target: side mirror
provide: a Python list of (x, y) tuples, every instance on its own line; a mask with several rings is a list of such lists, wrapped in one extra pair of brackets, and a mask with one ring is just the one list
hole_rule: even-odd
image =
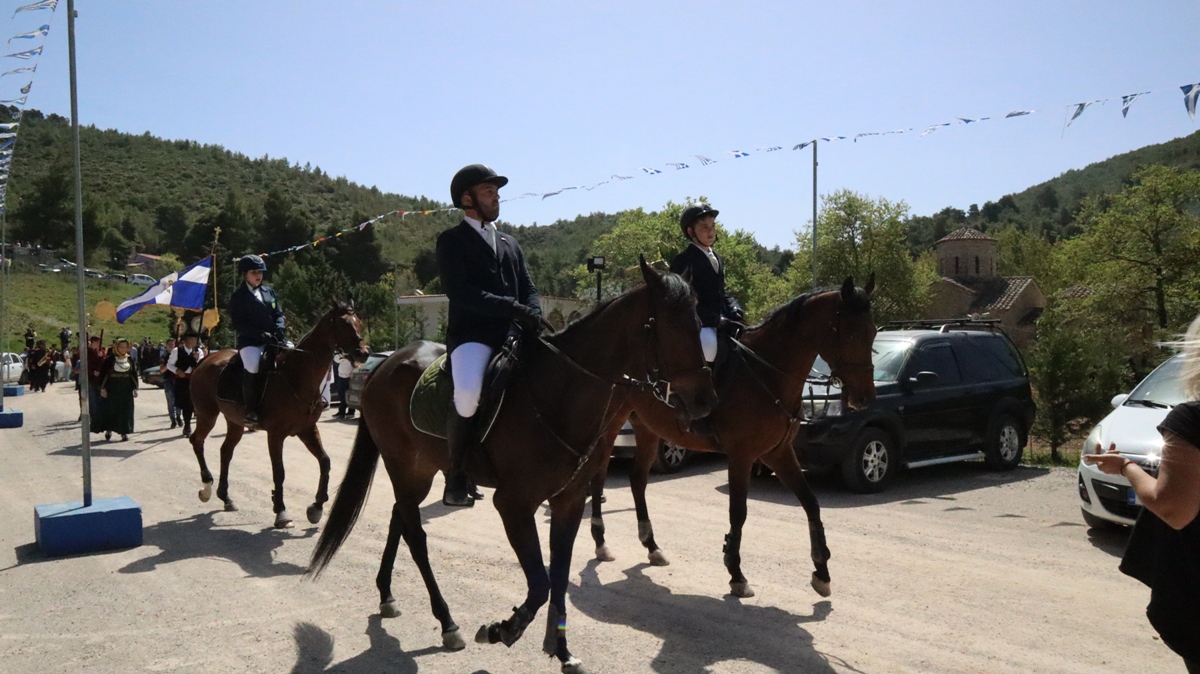
[(934, 384), (938, 381), (938, 376), (936, 373), (928, 371), (922, 371), (917, 373), (915, 377), (909, 377), (908, 382), (915, 387), (922, 387)]
[(1129, 395), (1130, 394), (1124, 393), (1118, 394), (1112, 397), (1110, 401), (1111, 406), (1115, 409), (1122, 405), (1124, 401), (1128, 399)]

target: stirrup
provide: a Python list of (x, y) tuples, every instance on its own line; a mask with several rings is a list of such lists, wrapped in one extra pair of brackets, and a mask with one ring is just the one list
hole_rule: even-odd
[(457, 474), (447, 475), (442, 501), (443, 505), (454, 507), (473, 507), (475, 499), (471, 496), (470, 492), (472, 486), (465, 473), (455, 473)]

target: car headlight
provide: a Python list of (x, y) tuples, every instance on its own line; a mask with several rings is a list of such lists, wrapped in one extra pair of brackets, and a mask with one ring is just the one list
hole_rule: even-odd
[(1100, 444), (1100, 439), (1102, 435), (1102, 426), (1098, 423), (1091, 431), (1085, 439), (1081, 451), (1081, 455), (1096, 454), (1101, 453), (1104, 451)]

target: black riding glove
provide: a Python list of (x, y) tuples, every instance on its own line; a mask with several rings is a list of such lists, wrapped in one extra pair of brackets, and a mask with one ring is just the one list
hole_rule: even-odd
[(515, 301), (513, 305), (514, 311), (513, 320), (519, 325), (524, 332), (533, 335), (537, 335), (541, 333), (545, 324), (545, 320), (539, 312), (528, 306)]

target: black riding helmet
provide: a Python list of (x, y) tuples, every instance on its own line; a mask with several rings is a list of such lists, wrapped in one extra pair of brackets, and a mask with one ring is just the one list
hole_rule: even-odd
[(267, 267), (265, 262), (260, 256), (251, 254), (242, 257), (238, 260), (237, 267), (238, 274), (244, 274), (250, 271), (266, 271)]
[(692, 226), (696, 221), (702, 217), (710, 216), (715, 218), (720, 212), (706, 203), (702, 203), (690, 206), (683, 211), (680, 220), (680, 227), (683, 234), (686, 238), (691, 238), (688, 234), (688, 228)]
[(504, 187), (508, 182), (508, 178), (499, 175), (488, 166), (481, 164), (473, 164), (460, 169), (453, 177), (450, 188), (452, 195), (452, 202), (455, 207), (462, 208), (462, 193), (478, 185), (485, 183), (492, 183), (498, 188)]

